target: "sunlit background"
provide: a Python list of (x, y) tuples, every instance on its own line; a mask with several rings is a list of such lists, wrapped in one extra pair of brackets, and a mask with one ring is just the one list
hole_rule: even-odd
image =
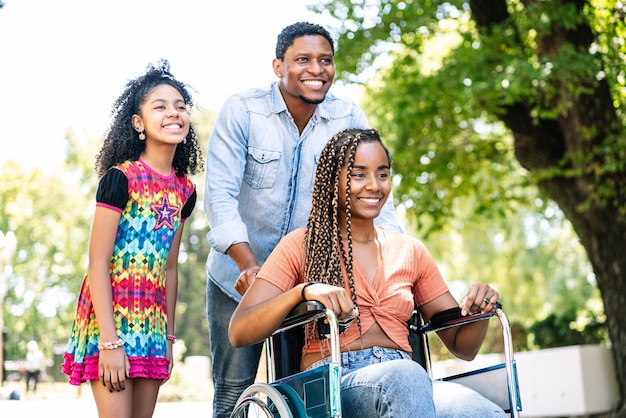
[[(4, 325), (10, 322), (5, 359), (12, 365), (5, 374), (15, 376), (28, 339), (36, 338), (50, 361), (42, 398), (60, 397), (55, 388), (69, 389), (59, 368), (84, 267), (97, 178), (93, 170), (94, 157), (109, 122), (110, 108), (128, 80), (143, 74), (147, 64), (166, 57), (175, 76), (193, 88), (197, 107), (194, 123), (204, 145), (220, 106), (230, 94), (275, 81), (271, 66), (277, 33), (288, 24), (303, 20), (323, 24), (333, 33), (338, 24), (325, 14), (316, 14), (306, 8), (319, 0), (113, 0), (102, 2), (79, 0), (0, 0), (0, 123), (0, 299), (3, 303)], [(520, 188), (527, 173), (513, 162), (511, 133), (494, 117), (471, 119), (472, 112), (454, 118), (442, 119), (449, 110), (464, 111), (457, 97), (475, 102), (470, 96), (442, 94), (436, 84), (420, 83), (441, 69), (442, 61), (461, 39), (454, 26), (470, 16), (449, 2), (404, 2), (397, 0), (383, 3), (401, 3), (409, 16), (412, 7), (438, 8), (434, 32), (420, 48), (415, 67), (399, 65), (365, 69), (373, 83), (387, 83), (378, 95), (336, 82), (333, 92), (360, 101), (371, 122), (382, 124), (385, 140), (394, 145), (394, 185), (407, 184), (410, 190), (396, 191), (399, 218), (413, 211), (405, 231), (424, 240), (457, 298), (463, 296), (471, 280), (489, 281), (497, 287), (512, 325), (526, 411), (533, 411), (528, 382), (539, 375), (528, 364), (541, 369), (545, 365), (526, 355), (554, 347), (595, 344), (609, 357), (604, 311), (591, 266), (578, 237), (558, 206), (533, 188)], [(179, 299), (177, 310), (178, 366), (160, 401), (209, 400), (212, 395), (207, 368), (189, 360), (208, 360), (208, 334), (205, 315), (205, 260), (210, 249), (205, 237), (208, 225), (200, 203), (186, 224), (180, 258)], [(433, 224), (428, 212), (437, 213), (440, 209), (445, 228), (427, 236), (421, 233)], [(501, 148), (491, 165), (478, 145), (498, 144)], [(500, 187), (511, 183), (518, 199), (509, 199)], [(410, 142), (398, 142), (402, 130), (416, 133)], [(484, 352), (498, 347), (499, 339), (489, 336)], [(454, 199), (444, 200), (460, 183), (466, 186)], [(358, 16), (375, 17), (376, 7), (365, 8)], [(434, 342), (430, 351), (443, 358), (444, 350)], [(382, 116), (399, 115), (400, 122), (386, 123)], [(571, 380), (559, 370), (559, 388)], [(463, 89), (473, 86), (471, 76), (463, 78)], [(345, 50), (362, 48), (362, 44), (350, 41)], [(204, 180), (201, 173), (195, 180), (201, 192)], [(607, 382), (606, 375), (585, 382)], [(440, 113), (431, 109), (431, 102), (442, 108)], [(610, 393), (594, 383), (598, 392)], [(367, 6), (381, 2), (365, 0)], [(451, 149), (456, 142), (466, 146)], [(511, 87), (505, 78), (502, 88)], [(340, 72), (341, 50), (337, 53)], [(573, 370), (571, 361), (564, 369)]]
[(99, 137), (107, 127), (111, 105), (128, 80), (141, 74), (148, 63), (163, 57), (170, 61), (174, 75), (194, 88), (196, 102), (205, 109), (217, 111), (227, 96), (246, 88), (263, 85), (275, 79), (271, 65), (277, 35), (284, 26), (301, 20), (330, 25), (332, 21), (307, 10), (308, 0), (241, 0), (215, 1), (115, 0), (103, 2), (76, 0), (6, 0), (0, 15), (0, 38), (2, 43), (0, 89), (0, 120), (3, 126), (0, 153), (0, 162), (11, 158), (50, 169), (65, 157), (63, 141), (68, 126), (90, 137)]

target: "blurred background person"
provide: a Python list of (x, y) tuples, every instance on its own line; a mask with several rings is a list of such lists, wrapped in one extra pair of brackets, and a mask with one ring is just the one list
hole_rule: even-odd
[(27, 395), (30, 393), (35, 394), (37, 388), (37, 384), (40, 380), (42, 375), (45, 370), (45, 357), (42, 351), (40, 350), (37, 341), (32, 340), (27, 343), (27, 350), (25, 364), (25, 373), (26, 389)]

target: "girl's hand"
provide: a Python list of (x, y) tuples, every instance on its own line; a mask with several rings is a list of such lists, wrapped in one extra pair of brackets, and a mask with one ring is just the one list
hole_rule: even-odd
[(463, 299), (460, 305), (462, 315), (464, 316), (473, 313), (486, 313), (491, 311), (498, 300), (499, 296), (499, 293), (488, 285), (483, 283), (476, 283), (471, 285), (467, 295)]
[(126, 379), (129, 375), (130, 364), (127, 355), (122, 347), (111, 350), (101, 350), (99, 358), (99, 378), (103, 385), (111, 392), (125, 390)]
[(167, 347), (168, 345), (166, 357), (169, 361), (169, 363), (167, 369), (170, 375), (170, 377), (162, 380), (161, 384), (163, 384), (169, 380), (170, 379), (174, 364), (173, 357), (173, 342), (169, 341), (167, 341)]

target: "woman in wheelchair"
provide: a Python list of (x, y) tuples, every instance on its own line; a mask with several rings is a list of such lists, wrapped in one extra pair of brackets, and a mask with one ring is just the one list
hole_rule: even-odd
[[(353, 317), (357, 319), (341, 335), (341, 404), (344, 417), (479, 417), (506, 416), (499, 407), (469, 389), (446, 391), (444, 382), (434, 384), (424, 368), (411, 359), (407, 323), (416, 304), (427, 322), (436, 313), (459, 306), (464, 314), (490, 311), (498, 299), (498, 292), (485, 284), (473, 284), (460, 304), (451, 295), (433, 259), (423, 244), (413, 237), (378, 227), (374, 221), (391, 192), (391, 159), (376, 130), (349, 129), (341, 132), (331, 139), (320, 155), (314, 184), (312, 208), (306, 228), (297, 229), (283, 238), (261, 269), (234, 313), (229, 326), (229, 339), (235, 347), (261, 342), (275, 331), (293, 308), (304, 300), (316, 300), (334, 311), (339, 321)], [(487, 321), (479, 321), (461, 327), (449, 328), (438, 333), (447, 348), (459, 358), (470, 360), (477, 354), (487, 332)], [(311, 332), (306, 337), (301, 364), (302, 370), (328, 362), (329, 348)]]

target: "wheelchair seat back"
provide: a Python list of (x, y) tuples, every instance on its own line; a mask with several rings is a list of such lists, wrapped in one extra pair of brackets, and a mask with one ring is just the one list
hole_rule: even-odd
[(276, 379), (281, 379), (300, 372), (300, 363), (304, 341), (304, 336), (302, 328), (292, 328), (278, 334), (274, 334), (271, 338), (273, 351), (274, 351), (273, 362)]

